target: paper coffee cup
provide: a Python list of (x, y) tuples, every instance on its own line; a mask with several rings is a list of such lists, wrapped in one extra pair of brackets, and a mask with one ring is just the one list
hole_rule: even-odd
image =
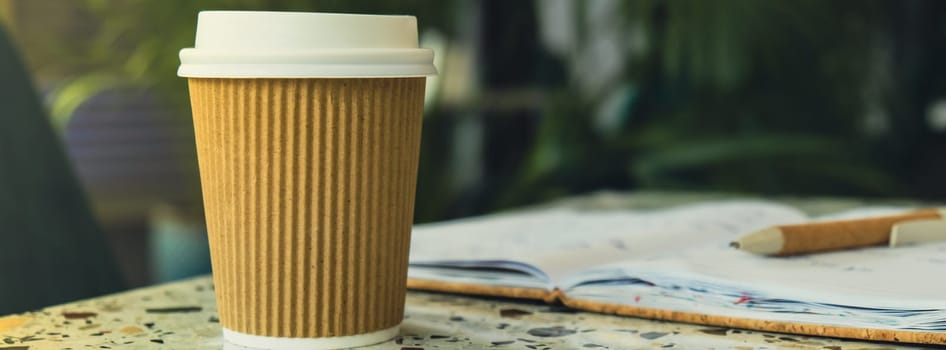
[(417, 48), (416, 20), (412, 17), (306, 13), (213, 11), (200, 13), (195, 48), (182, 50), (179, 75), (188, 77), (219, 313), (226, 342), (259, 349), (317, 349), (353, 347), (382, 342), (395, 337), (403, 315), (407, 266), (419, 151), (425, 75), (434, 74), (431, 51)]

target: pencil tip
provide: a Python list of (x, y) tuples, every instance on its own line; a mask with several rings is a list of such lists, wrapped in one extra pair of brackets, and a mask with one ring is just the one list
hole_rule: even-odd
[(739, 242), (735, 241), (731, 242), (730, 242), (729, 246), (736, 249), (739, 249), (741, 245), (740, 244)]

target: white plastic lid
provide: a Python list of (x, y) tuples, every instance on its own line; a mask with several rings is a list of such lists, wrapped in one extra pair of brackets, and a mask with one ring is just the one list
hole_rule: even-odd
[(416, 77), (436, 74), (432, 50), (418, 47), (416, 18), (412, 16), (392, 16), (290, 12), (230, 11), (202, 11), (198, 16), (195, 47), (180, 50), (181, 63), (177, 74), (182, 77), (229, 78), (275, 78)]

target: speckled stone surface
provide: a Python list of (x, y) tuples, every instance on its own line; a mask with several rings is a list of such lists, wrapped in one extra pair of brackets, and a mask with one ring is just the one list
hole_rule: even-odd
[[(687, 325), (581, 312), (534, 302), (417, 292), (409, 292), (401, 335), (392, 341), (363, 349), (429, 350), (436, 349), (523, 349), (538, 350), (561, 349), (782, 349), (872, 350), (921, 348), (896, 344), (874, 343)], [(27, 314), (0, 317), (0, 350), (79, 349), (240, 349), (223, 343), (215, 304), (212, 279), (208, 276), (53, 307)], [(547, 204), (593, 209), (622, 207), (633, 208), (651, 208), (700, 200), (725, 198), (729, 196), (655, 193), (616, 194), (604, 193)], [(839, 200), (790, 200), (786, 200), (814, 215), (869, 204), (857, 201)]]
[[(910, 348), (905, 346), (716, 328), (694, 325), (679, 324), (580, 312), (543, 304), (503, 299), (476, 298), (434, 293), (410, 292), (407, 297), (407, 309), (400, 336), (389, 342), (364, 348), (407, 350), (430, 349), (665, 349), (843, 349), (873, 350)], [(0, 349), (11, 350), (68, 349), (224, 349), (220, 325), (217, 318), (212, 281), (208, 276), (49, 308), (37, 312), (0, 318)], [(227, 345), (226, 349), (243, 349)]]

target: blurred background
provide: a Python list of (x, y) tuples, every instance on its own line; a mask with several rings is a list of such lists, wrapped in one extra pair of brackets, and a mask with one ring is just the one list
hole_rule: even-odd
[[(901, 197), (943, 200), (946, 194), (946, 1), (764, 1), (475, 0), (328, 1), (290, 0), (0, 0), (0, 21), (20, 59), (20, 69), (27, 72), (117, 261), (125, 288), (209, 272), (209, 267), (186, 82), (176, 76), (179, 49), (192, 46), (197, 11), (215, 9), (319, 11), (417, 15), (423, 46), (435, 49), (440, 76), (429, 79), (415, 221), (426, 222), (486, 213), (594, 191), (650, 189), (727, 192), (763, 195), (825, 195), (878, 198)], [(17, 170), (0, 165), (0, 172)]]

